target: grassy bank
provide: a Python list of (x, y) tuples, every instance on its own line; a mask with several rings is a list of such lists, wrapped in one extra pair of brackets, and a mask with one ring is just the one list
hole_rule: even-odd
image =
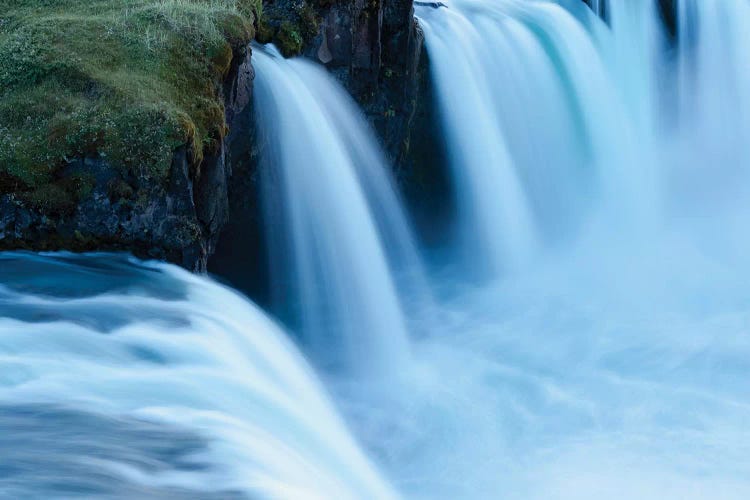
[(231, 64), (232, 49), (253, 39), (255, 19), (259, 16), (260, 0), (0, 0), (0, 192), (26, 193), (30, 198), (60, 189), (55, 185), (69, 158), (91, 155), (106, 156), (112, 165), (138, 177), (160, 180), (168, 173), (173, 148), (192, 142), (197, 164), (204, 153), (213, 149), (225, 133), (223, 105), (217, 91)]

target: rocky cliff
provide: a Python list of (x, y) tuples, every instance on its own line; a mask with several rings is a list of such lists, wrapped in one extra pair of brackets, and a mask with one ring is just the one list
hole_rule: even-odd
[[(304, 1), (274, 0), (265, 3), (256, 38), (261, 43), (273, 42), (287, 56), (304, 56), (324, 65), (349, 91), (358, 102), (373, 125), (387, 153), (397, 170), (410, 168), (411, 134), (418, 102), (418, 79), (420, 59), (422, 55), (422, 36), (413, 14), (412, 0), (338, 0), (308, 0)], [(257, 127), (262, 129), (263, 123), (253, 123), (251, 114), (245, 114), (252, 120), (243, 128), (247, 142), (235, 141), (233, 150), (242, 145), (247, 153), (248, 141), (253, 149), (247, 154), (234, 155), (234, 173), (229, 190), (231, 216), (209, 265), (210, 271), (226, 278), (235, 286), (260, 300), (267, 295), (266, 248), (255, 181), (258, 153), (264, 146), (255, 140)]]
[(168, 260), (195, 271), (203, 270), (229, 215), (228, 186), (233, 158), (249, 154), (239, 137), (245, 137), (252, 82), (249, 43), (254, 36), (260, 5), (252, 1), (216, 2), (120, 2), (108, 0), (48, 2), (0, 0), (0, 250), (126, 250), (142, 257)]
[[(243, 46), (236, 53), (232, 68), (220, 93), (226, 104), (226, 124), (231, 132), (221, 140), (216, 151), (207, 153), (196, 167), (195, 152), (192, 145), (187, 143), (174, 150), (165, 183), (148, 176), (134, 176), (126, 174), (101, 155), (70, 159), (55, 175), (55, 186), (86, 182), (85, 192), (76, 199), (66, 199), (69, 195), (62, 187), (59, 194), (52, 187), (38, 195), (37, 200), (27, 198), (17, 192), (6, 193), (0, 196), (0, 248), (8, 249), (92, 251), (97, 250), (127, 250), (141, 257), (167, 260), (194, 271), (206, 270), (208, 256), (212, 254), (219, 234), (229, 218), (228, 184), (231, 176), (232, 158), (229, 147), (243, 134), (242, 126), (233, 127), (240, 121), (251, 97), (252, 70), (249, 51)], [(242, 154), (242, 150), (235, 148), (235, 154)]]
[(422, 46), (422, 35), (414, 16), (412, 0), (269, 0), (264, 5), (264, 14), (256, 37), (261, 43), (274, 42), (286, 56), (302, 54), (325, 65), (351, 93), (360, 104), (381, 138), (385, 150), (396, 164), (401, 164), (409, 150), (410, 125), (417, 105), (417, 72)]
[(60, 1), (0, 0), (0, 250), (127, 250), (141, 257), (162, 259), (202, 272), (228, 220), (235, 218), (224, 238), (256, 222), (257, 209), (252, 186), (255, 164), (251, 102), (253, 73), (249, 40), (274, 41), (286, 55), (303, 54), (326, 65), (361, 103), (394, 162), (401, 162), (408, 152), (410, 126), (416, 105), (416, 73), (422, 39), (413, 15), (411, 0), (277, 0), (265, 3), (265, 16), (257, 0), (173, 2), (144, 1), (134, 6), (123, 0)]
[[(274, 42), (286, 56), (303, 55), (326, 66), (360, 103), (394, 165), (406, 180), (407, 193), (439, 188), (440, 196), (415, 196), (411, 198), (445, 199), (439, 158), (426, 57), (411, 0), (268, 0), (261, 6), (258, 0), (192, 1), (144, 1), (135, 6), (124, 0), (0, 0), (0, 250), (126, 250), (142, 257), (164, 259), (198, 271), (205, 270), (221, 234), (225, 244), (219, 248), (221, 260), (230, 261), (235, 253), (256, 258), (261, 236), (253, 179), (257, 162), (254, 119), (251, 111), (253, 73), (249, 41)], [(673, 33), (675, 28), (674, 0), (659, 0), (660, 10)]]

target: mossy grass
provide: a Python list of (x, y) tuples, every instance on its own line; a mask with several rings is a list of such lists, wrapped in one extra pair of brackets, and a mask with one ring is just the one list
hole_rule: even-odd
[(218, 90), (231, 66), (233, 50), (252, 40), (261, 8), (261, 0), (0, 0), (0, 193), (16, 191), (32, 192), (37, 203), (44, 194), (60, 194), (48, 186), (71, 158), (87, 156), (106, 157), (112, 165), (138, 177), (158, 181), (166, 179), (174, 148), (188, 143), (196, 164), (217, 145), (225, 133), (224, 111)]
[(320, 20), (312, 0), (301, 0), (292, 2), (278, 1), (267, 4), (256, 33), (256, 40), (261, 43), (273, 42), (285, 57), (293, 57), (302, 53), (306, 46), (318, 35)]

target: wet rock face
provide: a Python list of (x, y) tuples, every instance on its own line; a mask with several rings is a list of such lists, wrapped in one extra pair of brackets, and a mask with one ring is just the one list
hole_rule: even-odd
[(264, 16), (257, 37), (261, 43), (274, 42), (285, 56), (302, 54), (326, 66), (349, 91), (361, 106), (378, 133), (386, 151), (394, 163), (401, 166), (409, 146), (409, 129), (416, 107), (417, 84), (416, 75), (422, 44), (422, 35), (414, 18), (412, 0), (272, 0), (264, 3)]
[(192, 197), (192, 186), (188, 173), (187, 152), (183, 148), (175, 153), (169, 181), (166, 186), (139, 185), (139, 180), (124, 178), (104, 160), (91, 158), (73, 160), (68, 167), (68, 175), (85, 175), (94, 181), (91, 192), (77, 203), (74, 208), (34, 207), (9, 195), (3, 196), (0, 202), (0, 246), (6, 249), (52, 250), (63, 249), (79, 251), (110, 249), (130, 250), (143, 257), (166, 259), (192, 269), (200, 268), (202, 231), (195, 217), (195, 208)]
[(431, 77), (429, 55), (425, 50), (421, 58), (417, 73), (419, 99), (411, 128), (409, 153), (402, 167), (400, 179), (405, 201), (409, 204), (410, 212), (413, 222), (422, 242), (434, 248), (450, 244), (453, 217), (457, 209), (446, 145), (442, 139), (445, 135), (434, 83)]
[[(228, 133), (213, 151), (207, 151), (198, 166), (189, 144), (175, 149), (166, 180), (125, 173), (102, 156), (71, 158), (48, 189), (38, 192), (33, 200), (19, 195), (17, 187), (0, 178), (0, 250), (26, 249), (36, 251), (70, 250), (75, 251), (123, 250), (144, 258), (166, 260), (194, 271), (205, 271), (220, 235), (229, 225), (242, 235), (248, 235), (248, 227), (258, 226), (258, 209), (254, 184), (258, 143), (253, 139), (256, 128), (251, 110), (253, 71), (250, 61), (250, 49), (235, 48), (233, 61), (221, 90)], [(395, 164), (403, 165), (409, 149), (409, 133), (417, 102), (416, 74), (423, 39), (414, 18), (411, 0), (277, 0), (266, 7), (277, 14), (272, 29), (277, 44), (283, 41), (326, 66), (354, 96), (377, 131), (387, 152)], [(258, 247), (258, 230), (252, 230), (247, 247)]]
[(416, 107), (417, 95), (417, 81), (416, 76), (422, 45), (422, 35), (413, 16), (412, 0), (353, 0), (332, 5), (323, 10), (320, 34), (305, 54), (324, 64), (334, 73), (360, 104), (381, 138), (384, 148), (395, 164), (401, 165), (409, 150), (409, 132)]
[[(272, 42), (287, 56), (302, 55), (323, 65), (344, 85), (358, 102), (376, 130), (387, 153), (398, 169), (411, 169), (409, 154), (409, 137), (418, 100), (417, 70), (421, 56), (422, 36), (414, 17), (411, 0), (272, 0), (264, 3), (264, 15), (255, 38), (262, 43)], [(209, 272), (222, 277), (263, 304), (270, 298), (266, 236), (258, 186), (255, 181), (264, 144), (262, 123), (254, 123), (253, 113), (245, 113), (240, 117), (251, 122), (238, 128), (249, 132), (245, 136), (227, 141), (233, 157), (233, 174), (229, 188), (230, 219), (209, 262)]]
[(236, 140), (247, 135), (248, 120), (246, 111), (251, 101), (253, 75), (249, 49), (238, 49), (222, 91), (226, 109), (226, 121), (230, 131), (215, 153), (206, 155), (198, 167), (194, 166), (192, 150), (187, 146), (178, 147), (174, 152), (168, 178), (160, 182), (146, 176), (138, 178), (124, 174), (101, 157), (74, 158), (60, 173), (59, 185), (67, 186), (71, 181), (76, 183), (75, 196), (67, 198), (68, 191), (60, 189), (56, 196), (47, 195), (40, 201), (25, 199), (10, 191), (0, 195), (0, 250), (23, 249), (38, 251), (66, 250), (79, 251), (124, 250), (144, 258), (166, 260), (194, 271), (204, 271), (220, 232), (229, 219), (229, 188), (233, 160), (247, 154), (247, 141)]

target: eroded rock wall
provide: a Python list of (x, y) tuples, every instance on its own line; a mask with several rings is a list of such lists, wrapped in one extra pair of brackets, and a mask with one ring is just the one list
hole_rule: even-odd
[(264, 16), (257, 38), (261, 43), (274, 42), (286, 56), (302, 54), (326, 66), (356, 99), (375, 128), (387, 153), (394, 164), (401, 165), (409, 150), (410, 128), (417, 104), (417, 69), (422, 48), (422, 35), (414, 16), (412, 0), (275, 0), (264, 4)]
[(215, 152), (208, 154), (196, 166), (190, 144), (175, 148), (167, 181), (156, 182), (147, 176), (130, 176), (109, 164), (107, 158), (96, 156), (70, 159), (66, 168), (59, 171), (59, 184), (77, 183), (78, 200), (56, 200), (53, 193), (46, 199), (31, 203), (10, 192), (0, 195), (0, 250), (16, 250), (129, 251), (140, 257), (166, 260), (194, 271), (204, 271), (219, 235), (229, 218), (229, 187), (233, 163), (248, 156), (249, 141), (244, 140), (249, 125), (248, 110), (251, 99), (253, 74), (249, 47), (241, 46), (234, 49), (232, 66), (220, 91), (225, 104), (226, 122), (229, 132)]

